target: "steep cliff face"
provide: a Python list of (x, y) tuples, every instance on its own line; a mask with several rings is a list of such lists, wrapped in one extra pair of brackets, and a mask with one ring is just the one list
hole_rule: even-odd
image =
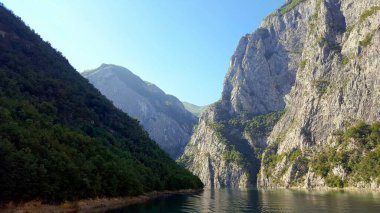
[(306, 5), (299, 5), (297, 9), (280, 16), (274, 15), (267, 17), (256, 32), (248, 34), (241, 39), (235, 52), (231, 59), (231, 64), (225, 79), (222, 99), (210, 107), (201, 117), (199, 125), (184, 153), (180, 161), (195, 174), (199, 176), (205, 185), (209, 187), (226, 187), (245, 188), (256, 184), (256, 175), (260, 166), (260, 161), (256, 158), (260, 151), (266, 147), (266, 138), (271, 129), (285, 108), (284, 96), (289, 92), (294, 82), (301, 56), (307, 27), (307, 22), (313, 11)]
[[(288, 0), (279, 10), (265, 19), (257, 31), (242, 38), (231, 60), (231, 64), (225, 79), (222, 99), (209, 108), (202, 116), (198, 127), (179, 161), (200, 178), (209, 187), (236, 187), (243, 188), (255, 185), (257, 172), (260, 170), (257, 182), (261, 187), (296, 186), (306, 187), (329, 186), (325, 180), (327, 176), (319, 175), (312, 171), (315, 167), (313, 161), (329, 144), (342, 138), (342, 134), (338, 137), (336, 133), (360, 121), (371, 123), (379, 120), (380, 101), (379, 48), (380, 39), (379, 31), (380, 13), (378, 0), (355, 1), (351, 0)], [(330, 173), (348, 174), (345, 168), (332, 166)], [(353, 185), (348, 179), (340, 181), (350, 182), (347, 186)], [(356, 142), (351, 138), (344, 141)]]
[[(295, 85), (287, 97), (287, 112), (275, 127), (269, 138), (269, 147), (263, 156), (263, 166), (260, 173), (259, 185), (265, 187), (288, 186), (314, 187), (337, 186), (370, 187), (374, 188), (379, 187), (376, 175), (363, 178), (364, 174), (360, 174), (356, 171), (361, 161), (352, 157), (358, 155), (361, 159), (373, 152), (376, 147), (366, 148), (362, 150), (358, 138), (348, 134), (354, 130), (350, 127), (361, 121), (372, 123), (380, 120), (380, 60), (379, 56), (380, 32), (380, 2), (376, 0), (357, 1), (351, 0), (339, 0), (320, 1), (309, 1), (314, 14), (308, 21), (308, 29), (305, 35), (305, 43), (302, 53), (300, 66), (297, 73)], [(317, 162), (330, 151), (334, 153), (321, 165), (329, 167), (321, 171)], [(340, 159), (334, 159), (340, 155), (344, 156)], [(354, 149), (362, 151), (354, 153)], [(367, 168), (373, 170), (376, 168)]]
[(153, 139), (174, 159), (178, 158), (183, 152), (184, 148), (189, 141), (195, 125), (197, 121), (196, 117), (185, 109), (183, 105), (176, 97), (166, 94), (155, 85), (144, 81), (130, 71), (120, 66), (110, 65), (103, 64), (97, 69), (84, 72), (83, 75), (104, 95), (113, 102), (115, 106), (127, 113), (131, 116), (139, 120), (142, 125)]

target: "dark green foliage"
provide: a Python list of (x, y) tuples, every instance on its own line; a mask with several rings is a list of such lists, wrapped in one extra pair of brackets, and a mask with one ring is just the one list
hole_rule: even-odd
[(326, 179), (326, 182), (327, 186), (337, 188), (343, 188), (344, 184), (342, 180), (338, 177), (333, 175), (329, 175)]
[(373, 178), (377, 178), (378, 183), (380, 180), (380, 149), (379, 145), (376, 149), (363, 158), (355, 168), (357, 172), (360, 179), (364, 181), (370, 181), (371, 177)]
[(261, 137), (266, 136), (270, 133), (275, 125), (280, 119), (285, 112), (285, 110), (281, 110), (283, 111), (274, 112), (263, 115), (254, 116), (252, 119), (246, 120), (232, 119), (227, 122), (221, 122), (216, 124), (212, 124), (212, 128), (217, 131), (220, 131), (224, 129), (233, 128), (238, 128), (245, 131), (249, 132), (253, 135), (257, 137)]
[(274, 112), (262, 115), (252, 115), (246, 114), (242, 117), (246, 119), (238, 119), (222, 120), (216, 123), (207, 124), (209, 127), (214, 130), (214, 134), (218, 137), (219, 142), (226, 145), (226, 150), (222, 155), (223, 159), (227, 162), (236, 164), (240, 166), (250, 173), (250, 179), (254, 184), (259, 171), (261, 162), (260, 161), (264, 148), (259, 145), (251, 147), (246, 139), (242, 138), (241, 134), (249, 134), (253, 138), (258, 139), (261, 137), (267, 137), (275, 125), (285, 112), (285, 110), (282, 111)]
[[(264, 155), (262, 163), (265, 169), (267, 174), (279, 163), (286, 157), (286, 161), (290, 164), (296, 163), (301, 172), (301, 170), (306, 170), (308, 166), (309, 162), (309, 160), (305, 157), (300, 149), (295, 149), (293, 150), (285, 153), (279, 154), (268, 154)], [(272, 149), (272, 152), (277, 149), (269, 146), (268, 150)]]
[(283, 154), (278, 155), (276, 154), (272, 154), (266, 155), (263, 157), (262, 166), (266, 169), (266, 173), (274, 168), (285, 156), (284, 152)]
[(369, 134), (367, 139), (369, 143), (368, 144), (379, 146), (380, 144), (380, 122), (376, 122), (378, 123), (375, 123), (370, 126), (371, 130), (370, 134)]
[(223, 157), (226, 161), (230, 161), (235, 163), (237, 164), (241, 164), (243, 159), (242, 154), (239, 152), (235, 150), (237, 149), (233, 149), (229, 151), (225, 151), (223, 154)]
[(329, 153), (325, 152), (321, 154), (318, 154), (312, 162), (312, 168), (315, 173), (323, 177), (326, 177), (328, 174), (330, 170)]
[[(341, 165), (349, 177), (359, 180), (369, 182), (373, 178), (380, 181), (380, 124), (379, 122), (369, 125), (362, 122), (348, 129), (343, 133), (335, 134), (338, 138), (339, 144), (340, 142), (339, 148), (329, 148), (320, 153), (315, 156), (311, 164), (313, 171), (325, 178), (329, 186), (342, 187), (341, 182), (337, 181), (336, 177), (332, 175), (332, 170), (336, 165)], [(354, 143), (356, 148), (354, 149), (348, 149), (347, 146), (350, 143)]]
[[(216, 123), (210, 125), (212, 129), (216, 131), (218, 137), (221, 142), (226, 144), (228, 143), (230, 144), (239, 140), (235, 138), (231, 140), (226, 138), (231, 131), (235, 130), (239, 130), (239, 132), (246, 132), (257, 138), (262, 137), (267, 137), (272, 130), (275, 125), (279, 120), (285, 112), (285, 110), (282, 111), (274, 112), (263, 115), (255, 116), (251, 119), (247, 120), (232, 119), (227, 121), (223, 121)], [(247, 160), (247, 156), (253, 157), (251, 151), (247, 150), (231, 148), (230, 150), (222, 154), (225, 160), (241, 164), (243, 163), (243, 159)], [(254, 152), (254, 157), (258, 162), (261, 158), (262, 151), (263, 151), (261, 147), (254, 147), (252, 151)], [(263, 163), (267, 163), (271, 164), (273, 160), (278, 160), (276, 155), (272, 155)], [(238, 148), (240, 143), (236, 143)], [(258, 167), (254, 168), (258, 170)], [(248, 155), (247, 153), (251, 153)]]
[(245, 122), (244, 121), (245, 130), (256, 136), (268, 136), (268, 135), (272, 130), (275, 125), (280, 119), (285, 112), (285, 110), (282, 111), (274, 112), (264, 115), (257, 116), (252, 119)]
[(135, 195), (154, 190), (170, 190), (202, 187), (200, 180), (171, 160), (148, 136), (136, 121), (117, 109), (72, 68), (66, 59), (27, 27), (20, 20), (4, 8), (0, 6), (0, 29), (7, 33), (5, 37), (0, 37), (0, 204), (9, 201), (26, 201), (34, 199), (40, 199), (46, 202), (57, 202), (87, 198)]
[(279, 14), (282, 15), (283, 15), (292, 10), (305, 0), (292, 0), (291, 2), (285, 5), (281, 8), (280, 7)]
[(227, 144), (228, 142), (223, 133), (225, 128), (225, 126), (222, 122), (220, 123), (212, 123), (208, 125), (214, 130), (214, 131), (220, 142), (224, 144)]
[(330, 82), (321, 80), (317, 81), (315, 81), (315, 84), (314, 84), (316, 88), (317, 92), (318, 95), (322, 95), (326, 93), (327, 89), (330, 84)]
[(219, 132), (223, 130), (225, 126), (223, 123), (214, 123), (210, 124), (210, 126), (214, 131)]
[(363, 122), (361, 122), (359, 123), (353, 127), (347, 130), (344, 136), (348, 138), (352, 138), (357, 141), (358, 141), (363, 144), (367, 142), (367, 138), (368, 136), (371, 132), (371, 127)]
[(302, 151), (299, 149), (297, 149), (293, 151), (289, 154), (289, 160), (290, 162), (294, 162), (302, 155)]

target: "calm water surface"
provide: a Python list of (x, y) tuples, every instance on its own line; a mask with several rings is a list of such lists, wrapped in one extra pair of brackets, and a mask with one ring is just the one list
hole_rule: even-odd
[(256, 190), (243, 191), (233, 190), (206, 190), (200, 193), (191, 195), (178, 195), (165, 198), (160, 198), (144, 204), (134, 205), (121, 209), (109, 211), (107, 213), (143, 213), (147, 212), (152, 213), (159, 212), (172, 213), (179, 212), (187, 213), (200, 212), (230, 212), (234, 213), (241, 212), (265, 213), (300, 212), (319, 212), (348, 213), (352, 212), (365, 213), (380, 213), (380, 193), (337, 192), (309, 192), (303, 191), (281, 190), (266, 191)]

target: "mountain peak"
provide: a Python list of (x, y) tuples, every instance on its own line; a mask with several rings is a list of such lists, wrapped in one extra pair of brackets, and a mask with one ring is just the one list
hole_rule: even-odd
[(138, 119), (151, 136), (171, 157), (176, 158), (182, 153), (185, 146), (189, 141), (194, 126), (197, 120), (195, 116), (186, 110), (181, 102), (175, 97), (167, 94), (158, 87), (150, 82), (144, 81), (139, 77), (127, 69), (116, 65), (103, 64), (98, 68), (82, 74), (97, 88), (119, 108), (133, 117)]

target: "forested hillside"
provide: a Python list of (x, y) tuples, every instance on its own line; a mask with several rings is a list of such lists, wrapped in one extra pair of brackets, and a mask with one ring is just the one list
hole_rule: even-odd
[(202, 184), (199, 179), (180, 167), (151, 140), (138, 122), (117, 109), (76, 71), (62, 55), (43, 40), (7, 9), (0, 5), (0, 203), (11, 201), (25, 201), (38, 199), (49, 202), (56, 202), (86, 198), (135, 195), (154, 190), (171, 190), (193, 188), (201, 188)]

